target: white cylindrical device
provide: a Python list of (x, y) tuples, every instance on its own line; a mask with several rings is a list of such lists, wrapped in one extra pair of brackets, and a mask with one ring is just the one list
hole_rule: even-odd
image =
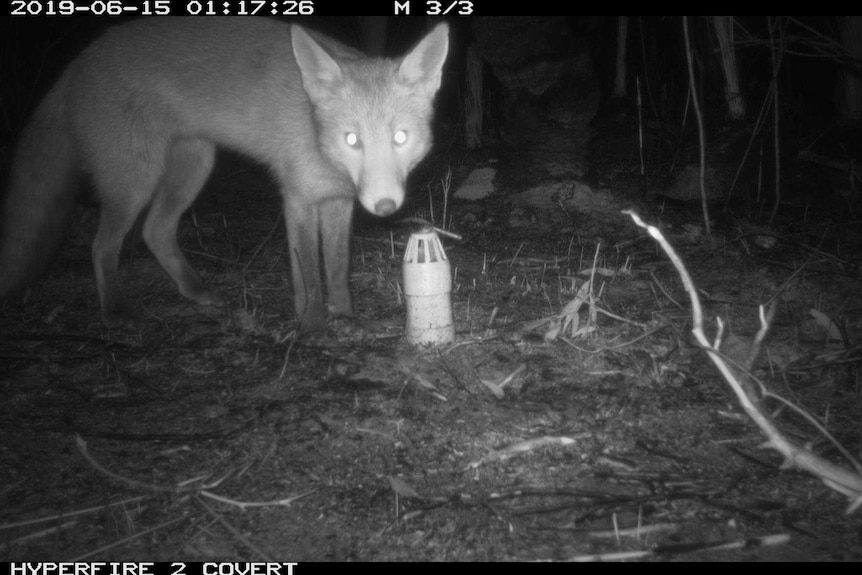
[(452, 279), (450, 265), (437, 234), (431, 229), (424, 229), (410, 236), (404, 258), (403, 267), (403, 282), (407, 311), (406, 333), (408, 341), (412, 344), (440, 344), (454, 341), (454, 327), (451, 303), (451, 289)]

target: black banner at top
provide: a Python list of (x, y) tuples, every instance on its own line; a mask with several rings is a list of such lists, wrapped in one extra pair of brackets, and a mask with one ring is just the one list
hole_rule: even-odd
[(545, 7), (545, 11), (551, 11), (558, 6), (550, 2), (526, 5), (515, 2), (503, 2), (487, 0), (369, 0), (354, 1), (335, 0), (8, 0), (9, 15), (20, 17), (89, 15), (106, 16), (167, 16), (172, 15), (195, 16), (213, 15), (232, 16), (382, 16), (405, 17), (413, 16), (463, 18), (475, 16), (534, 15)]

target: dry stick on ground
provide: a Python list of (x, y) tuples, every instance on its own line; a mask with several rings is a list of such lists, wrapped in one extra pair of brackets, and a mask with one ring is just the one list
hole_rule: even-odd
[(0, 524), (0, 531), (10, 529), (24, 527), (46, 522), (55, 522), (64, 519), (69, 519), (81, 515), (103, 512), (113, 507), (142, 501), (147, 496), (135, 496), (118, 501), (69, 512), (65, 512), (46, 517), (19, 521)]
[[(862, 506), (862, 475), (860, 463), (852, 459), (850, 461), (857, 471), (848, 470), (820, 457), (809, 450), (795, 445), (783, 436), (771, 420), (761, 412), (753, 399), (749, 397), (744, 388), (724, 359), (716, 344), (710, 344), (704, 333), (702, 311), (699, 299), (692, 280), (679, 256), (657, 228), (645, 224), (637, 214), (630, 210), (624, 210), (639, 226), (645, 229), (660, 245), (675, 266), (691, 299), (693, 334), (736, 394), (742, 407), (768, 438), (764, 447), (771, 447), (780, 453), (785, 459), (782, 468), (795, 468), (806, 471), (819, 478), (829, 487), (848, 497), (850, 504), (847, 510), (848, 515)], [(760, 306), (761, 329), (756, 338), (761, 341), (769, 326), (763, 306)], [(849, 452), (842, 451), (849, 459)], [(802, 412), (798, 407), (793, 409)]]
[(78, 524), (77, 518), (45, 529), (27, 534), (23, 536), (0, 543), (0, 552), (6, 552), (11, 548), (17, 547), (35, 540), (51, 536), (55, 536), (61, 531), (70, 529)]
[(198, 496), (198, 503), (219, 523), (237, 540), (239, 541), (249, 549), (256, 555), (255, 560), (273, 563), (275, 559), (262, 550), (253, 543), (238, 529), (224, 518), (224, 514), (217, 511), (210, 506), (202, 499)]
[(148, 535), (157, 531), (165, 528), (176, 523), (189, 520), (191, 516), (185, 516), (176, 517), (150, 528), (136, 532), (126, 537), (111, 542), (96, 549), (88, 551), (78, 556), (71, 559), (69, 563), (79, 562), (89, 558), (100, 554), (105, 551), (121, 546), (137, 539), (144, 539)]
[(111, 478), (136, 488), (143, 489), (153, 492), (168, 493), (192, 493), (243, 509), (254, 507), (289, 506), (293, 501), (307, 496), (317, 491), (316, 489), (310, 490), (295, 496), (275, 500), (261, 501), (241, 501), (218, 495), (207, 490), (206, 487), (213, 487), (220, 483), (224, 478), (208, 485), (198, 486), (200, 478), (193, 479), (176, 485), (169, 485), (155, 484), (134, 479), (113, 472), (104, 467), (89, 454), (86, 442), (79, 434), (75, 439), (79, 451), (88, 463), (98, 471)]

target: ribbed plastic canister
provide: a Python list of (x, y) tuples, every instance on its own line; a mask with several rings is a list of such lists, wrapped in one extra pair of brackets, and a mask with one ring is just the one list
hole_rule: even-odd
[(452, 280), (450, 263), (444, 251), (438, 236), (433, 230), (422, 230), (411, 235), (405, 253), (403, 267), (403, 282), (407, 311), (406, 335), (409, 342), (415, 345), (433, 345), (454, 342), (454, 327), (451, 300), (451, 288)]

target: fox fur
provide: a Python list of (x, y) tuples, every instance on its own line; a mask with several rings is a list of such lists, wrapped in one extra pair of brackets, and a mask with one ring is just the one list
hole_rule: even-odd
[[(223, 305), (226, 301), (220, 291), (204, 284), (186, 260), (176, 240), (180, 218), (196, 198), (213, 168), (217, 146), (233, 149), (267, 166), (280, 187), (287, 230), (296, 310), (302, 337), (325, 331), (327, 311), (334, 317), (354, 315), (348, 285), (351, 224), (355, 199), (370, 213), (386, 217), (403, 205), (405, 177), (431, 148), (431, 119), (448, 47), (448, 26), (439, 24), (402, 59), (371, 59), (327, 37), (265, 18), (145, 18), (110, 29), (71, 63), (35, 111), (17, 146), (0, 219), (0, 302), (20, 291), (51, 263), (47, 255), (62, 241), (65, 220), (74, 201), (77, 175), (85, 173), (92, 177), (100, 204), (100, 221), (91, 249), (103, 321), (109, 327), (134, 325), (137, 320), (118, 276), (118, 258), (125, 237), (141, 216), (143, 240), (184, 296), (201, 305)], [(326, 277), (328, 311), (324, 301), (322, 274)]]

